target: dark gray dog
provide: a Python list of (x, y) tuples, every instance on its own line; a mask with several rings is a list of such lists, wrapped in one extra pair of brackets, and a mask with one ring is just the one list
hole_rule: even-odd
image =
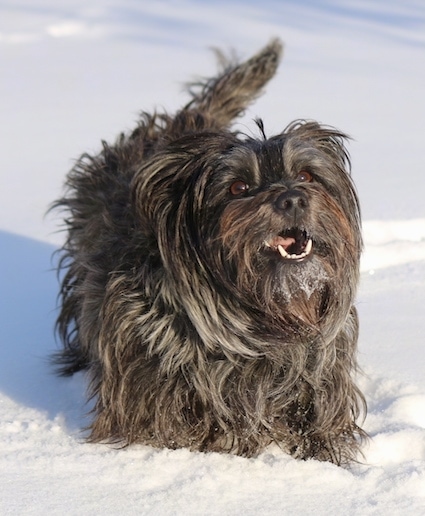
[(55, 205), (66, 210), (68, 235), (59, 267), (66, 270), (61, 289), (61, 310), (57, 325), (65, 347), (56, 359), (64, 376), (86, 368), (91, 378), (91, 394), (96, 400), (89, 441), (143, 443), (161, 447), (227, 452), (253, 457), (274, 442), (296, 458), (314, 458), (341, 464), (354, 460), (365, 434), (355, 423), (366, 403), (351, 377), (356, 370), (357, 316), (353, 303), (358, 282), (361, 241), (359, 205), (349, 173), (349, 160), (342, 133), (314, 122), (297, 121), (272, 139), (265, 136), (262, 121), (258, 121), (260, 139), (245, 137), (228, 128), (277, 70), (282, 44), (275, 40), (243, 64), (227, 62), (218, 76), (191, 87), (192, 101), (174, 116), (145, 113), (131, 135), (121, 135), (113, 146), (105, 143), (99, 156), (84, 155), (68, 176), (68, 194)]

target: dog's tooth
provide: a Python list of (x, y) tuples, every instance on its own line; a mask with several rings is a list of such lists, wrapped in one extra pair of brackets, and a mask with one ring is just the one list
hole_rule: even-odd
[(313, 244), (311, 239), (309, 239), (306, 245), (305, 252), (304, 250), (305, 255), (307, 255), (311, 252), (312, 248), (312, 246)]
[(283, 258), (287, 258), (290, 257), (286, 251), (283, 247), (284, 246), (278, 245), (277, 248), (279, 252)]
[(264, 245), (269, 248), (271, 248), (271, 245), (266, 241), (264, 241)]

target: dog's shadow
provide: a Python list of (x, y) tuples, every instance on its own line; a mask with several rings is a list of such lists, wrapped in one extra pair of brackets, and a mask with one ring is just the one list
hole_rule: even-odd
[(80, 375), (65, 379), (56, 377), (48, 358), (58, 347), (54, 336), (58, 283), (53, 266), (52, 256), (55, 248), (50, 245), (24, 237), (0, 231), (0, 392), (7, 396), (17, 403), (46, 413), (48, 418), (53, 419), (60, 414), (64, 415), (67, 426), (77, 429), (81, 426), (81, 418), (86, 409), (83, 405), (84, 378)]

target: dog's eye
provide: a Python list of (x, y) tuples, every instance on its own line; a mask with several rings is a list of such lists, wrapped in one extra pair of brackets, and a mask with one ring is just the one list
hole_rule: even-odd
[(238, 180), (231, 184), (230, 189), (229, 188), (230, 192), (233, 196), (238, 196), (245, 193), (249, 190), (249, 185), (243, 181), (242, 180)]
[(297, 181), (302, 182), (310, 182), (314, 179), (313, 178), (312, 174), (305, 170), (300, 171), (297, 176)]

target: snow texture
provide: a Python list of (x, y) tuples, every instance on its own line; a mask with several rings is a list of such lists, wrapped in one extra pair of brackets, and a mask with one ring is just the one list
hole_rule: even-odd
[[(422, 0), (360, 0), (206, 1), (67, 0), (4, 0), (0, 6), (0, 144), (0, 515), (218, 514), (271, 515), (425, 515), (425, 222), (423, 154), (425, 131), (425, 5)], [(276, 35), (285, 41), (285, 57), (277, 77), (239, 123), (245, 132), (255, 132), (254, 117), (262, 116), (268, 135), (280, 131), (294, 118), (310, 118), (339, 128), (352, 135), (353, 174), (362, 204), (365, 244), (360, 291), (357, 302), (361, 320), (360, 361), (364, 374), (360, 381), (370, 407), (364, 426), (373, 438), (365, 450), (365, 462), (347, 469), (315, 461), (299, 462), (272, 447), (255, 460), (226, 455), (152, 449), (143, 445), (122, 449), (85, 443), (83, 427), (87, 424), (84, 374), (65, 379), (54, 377), (47, 362), (48, 354), (57, 347), (53, 333), (58, 287), (51, 256), (63, 239), (56, 217), (43, 217), (48, 205), (60, 195), (65, 174), (80, 153), (99, 149), (101, 139), (113, 140), (119, 131), (131, 129), (140, 109), (176, 109), (188, 99), (182, 91), (184, 80), (214, 73), (214, 58), (208, 47), (235, 48), (240, 56), (247, 57)]]

